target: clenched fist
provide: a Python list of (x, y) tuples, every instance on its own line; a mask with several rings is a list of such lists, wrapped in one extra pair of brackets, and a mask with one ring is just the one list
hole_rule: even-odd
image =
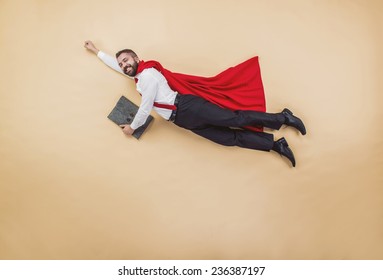
[(86, 41), (85, 42), (84, 47), (89, 50), (93, 52), (93, 53), (97, 55), (97, 54), (99, 51), (95, 46), (92, 41), (88, 40)]
[(131, 128), (129, 124), (124, 124), (119, 126), (122, 128), (123, 133), (129, 136), (133, 134), (135, 130)]

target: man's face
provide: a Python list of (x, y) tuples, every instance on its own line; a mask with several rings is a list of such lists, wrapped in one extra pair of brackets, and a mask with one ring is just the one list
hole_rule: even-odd
[(133, 58), (130, 54), (124, 53), (123, 53), (118, 56), (117, 60), (120, 67), (125, 74), (131, 77), (133, 77), (135, 76), (137, 72), (138, 62), (139, 61), (137, 57)]

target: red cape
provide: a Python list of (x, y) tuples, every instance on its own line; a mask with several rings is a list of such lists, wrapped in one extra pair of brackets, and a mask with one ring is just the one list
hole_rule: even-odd
[[(264, 91), (258, 59), (256, 56), (236, 66), (230, 68), (213, 77), (203, 77), (171, 72), (163, 67), (158, 61), (140, 61), (137, 71), (137, 74), (148, 68), (154, 68), (163, 74), (172, 90), (176, 91), (180, 94), (191, 94), (199, 96), (217, 105), (234, 111), (239, 110), (253, 110), (265, 112), (266, 110)], [(247, 129), (258, 131), (262, 131), (262, 128), (256, 127), (247, 127)]]

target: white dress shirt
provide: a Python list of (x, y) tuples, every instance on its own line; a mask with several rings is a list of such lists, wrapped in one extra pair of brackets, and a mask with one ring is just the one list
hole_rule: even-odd
[[(164, 76), (157, 70), (153, 68), (148, 68), (135, 76), (138, 80), (136, 87), (137, 91), (142, 95), (141, 103), (138, 111), (133, 121), (130, 125), (132, 129), (136, 129), (145, 123), (152, 109), (153, 109), (162, 117), (167, 120), (170, 118), (172, 111), (168, 109), (153, 107), (154, 102), (164, 104), (173, 105), (176, 97), (177, 93), (170, 88)], [(123, 73), (118, 64), (117, 59), (101, 51), (99, 51), (97, 55), (105, 64), (120, 73), (130, 78), (133, 78)]]

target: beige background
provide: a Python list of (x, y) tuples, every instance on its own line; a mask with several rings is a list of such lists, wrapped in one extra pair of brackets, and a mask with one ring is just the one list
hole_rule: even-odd
[[(154, 1), (0, 0), (0, 179), (0, 259), (383, 259), (383, 188), (382, 93), (383, 5), (381, 1), (363, 0), (315, 1), (300, 0), (284, 1), (210, 1), (206, 0), (180, 1), (172, 0)], [(285, 136), (296, 154), (297, 166), (294, 170), (276, 154), (219, 146), (163, 120), (154, 114), (156, 120), (140, 141), (127, 137), (105, 117), (122, 94), (139, 103), (132, 81), (109, 69), (82, 46), (85, 39), (92, 39), (98, 47), (111, 54), (122, 48), (131, 47), (145, 60), (156, 59), (172, 71), (211, 76), (252, 56), (259, 55), (269, 111), (274, 112), (288, 107), (304, 119), (309, 133), (303, 137), (289, 127), (276, 132), (275, 137)]]

